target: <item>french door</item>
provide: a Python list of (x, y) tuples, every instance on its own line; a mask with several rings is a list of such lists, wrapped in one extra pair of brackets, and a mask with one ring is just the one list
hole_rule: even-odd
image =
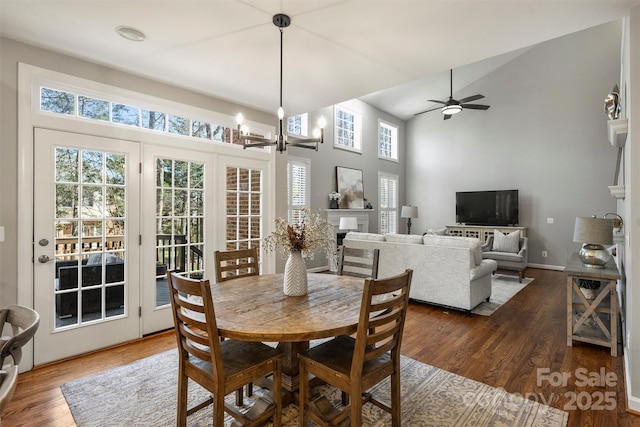
[[(204, 219), (213, 220), (215, 199), (213, 192), (215, 188), (215, 181), (213, 177), (213, 155), (201, 152), (147, 145), (144, 149), (143, 164), (143, 185), (145, 189), (142, 200), (145, 207), (145, 213), (142, 218), (143, 228), (143, 282), (142, 327), (145, 334), (173, 327), (167, 279), (167, 271), (174, 271), (192, 278), (205, 278), (205, 270), (211, 271), (213, 250), (214, 228), (208, 226)], [(154, 266), (150, 270), (147, 266)]]
[(139, 308), (140, 304), (140, 256), (139, 235), (140, 201), (139, 144), (127, 141), (42, 129), (34, 130), (34, 306), (41, 316), (41, 323), (34, 341), (34, 361), (37, 365), (138, 338), (140, 334)]

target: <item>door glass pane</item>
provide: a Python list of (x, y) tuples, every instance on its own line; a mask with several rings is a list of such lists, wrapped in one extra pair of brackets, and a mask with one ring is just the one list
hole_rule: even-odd
[(56, 212), (55, 224), (56, 236), (55, 248), (56, 258), (56, 268), (54, 290), (55, 296), (55, 329), (103, 321), (125, 314), (125, 266), (126, 252), (125, 247), (126, 201), (126, 157), (121, 154), (56, 146), (55, 170)]
[(185, 273), (191, 278), (202, 278), (204, 273), (204, 202), (205, 172), (204, 163), (193, 162), (169, 159), (156, 159), (156, 303), (156, 307), (170, 304), (166, 274), (168, 270)]
[(226, 245), (227, 250), (241, 249), (253, 247), (260, 248), (262, 232), (262, 180), (262, 171), (258, 169), (227, 167), (226, 176), (227, 181), (226, 186)]

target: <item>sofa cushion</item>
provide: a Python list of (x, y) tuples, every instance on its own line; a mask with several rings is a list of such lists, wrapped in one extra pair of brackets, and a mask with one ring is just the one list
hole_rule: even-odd
[(500, 252), (517, 253), (519, 252), (520, 231), (516, 231), (508, 234), (505, 234), (498, 230), (494, 230), (494, 237), (492, 250)]
[(430, 229), (429, 228), (425, 234), (430, 235), (444, 236), (447, 235), (446, 230), (447, 232), (446, 228), (441, 228), (443, 229), (434, 230)]
[(385, 241), (385, 236), (380, 234), (373, 233), (353, 232), (348, 232), (346, 236), (345, 235), (345, 239), (358, 240), (383, 241)]
[(471, 265), (474, 266), (480, 265), (482, 261), (482, 251), (480, 241), (481, 240), (474, 238), (451, 236), (423, 235), (423, 244), (427, 245), (460, 248), (466, 248), (470, 250), (472, 262)]
[(492, 259), (498, 261), (519, 262), (523, 262), (524, 258), (523, 256), (516, 253), (502, 252), (494, 251), (484, 252), (485, 259)]
[(385, 239), (387, 242), (398, 243), (421, 244), (423, 244), (423, 236), (417, 235), (407, 235), (391, 233), (385, 235)]

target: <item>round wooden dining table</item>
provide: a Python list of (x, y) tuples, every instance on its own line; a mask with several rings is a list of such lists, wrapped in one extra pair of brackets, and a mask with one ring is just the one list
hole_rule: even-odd
[(317, 273), (308, 273), (308, 294), (303, 296), (286, 296), (283, 292), (283, 274), (269, 274), (239, 278), (211, 285), (217, 324), (221, 336), (232, 339), (248, 341), (279, 342), (278, 347), (285, 355), (283, 363), (283, 388), (289, 391), (297, 391), (299, 383), (298, 352), (308, 349), (310, 340), (328, 338), (344, 334), (351, 334), (356, 331), (359, 319), (364, 279), (355, 277)]

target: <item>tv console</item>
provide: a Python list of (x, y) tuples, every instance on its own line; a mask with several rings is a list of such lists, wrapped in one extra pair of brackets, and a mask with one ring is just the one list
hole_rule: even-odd
[(527, 227), (503, 226), (485, 226), (463, 225), (455, 225), (453, 226), (446, 226), (447, 234), (454, 236), (478, 238), (483, 243), (487, 242), (488, 237), (494, 235), (494, 230), (498, 230), (503, 233), (507, 234), (518, 230), (521, 237), (527, 237), (526, 234)]

